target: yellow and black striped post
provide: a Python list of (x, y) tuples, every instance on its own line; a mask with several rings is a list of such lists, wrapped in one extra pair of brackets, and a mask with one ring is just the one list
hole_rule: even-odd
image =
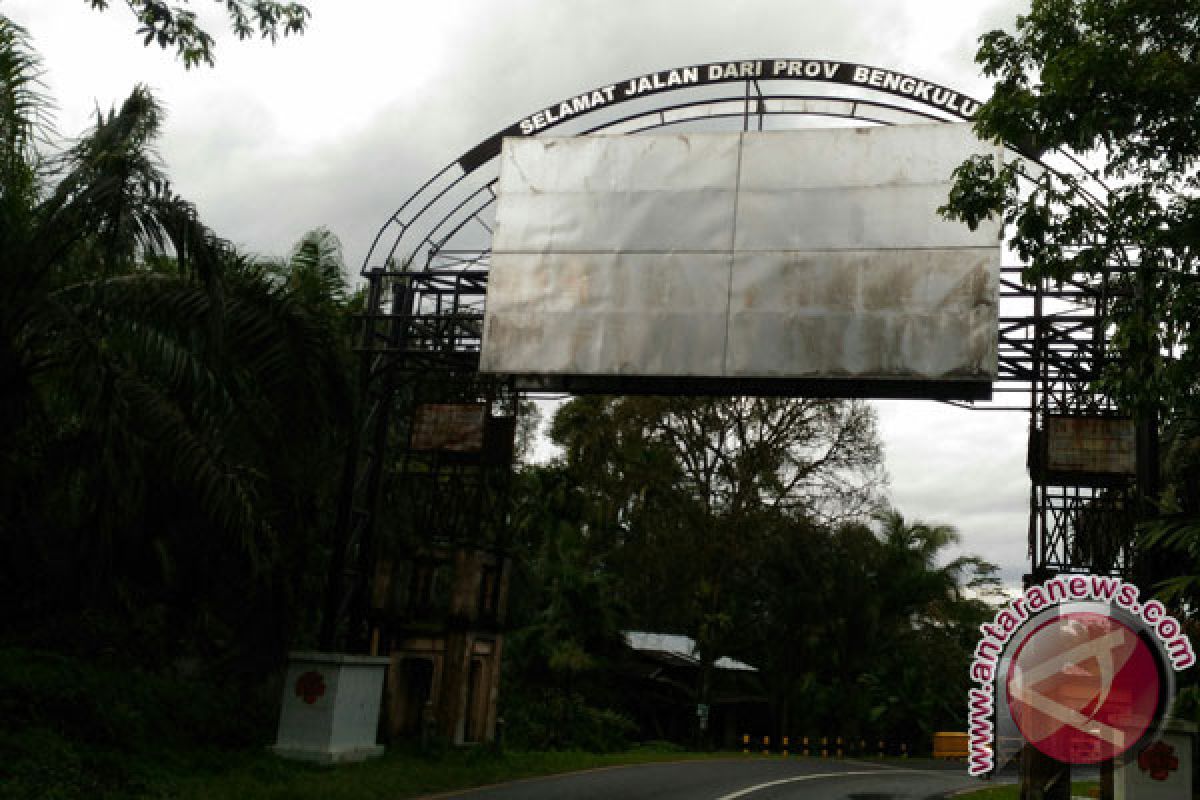
[(809, 744), (809, 737), (803, 737), (802, 742), (802, 752), (803, 756), (807, 757), (810, 755)]
[(770, 748), (770, 736), (763, 736), (762, 743), (763, 748), (761, 753), (768, 756)]
[(782, 736), (782, 754), (784, 758), (787, 758), (789, 754), (789, 736)]
[(749, 750), (750, 736), (749, 734), (744, 734), (742, 738), (743, 746), (742, 754), (748, 754)]

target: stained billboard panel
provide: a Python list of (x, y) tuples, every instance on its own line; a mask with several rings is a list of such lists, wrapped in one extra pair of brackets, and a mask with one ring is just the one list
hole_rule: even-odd
[(967, 124), (753, 133), (608, 136), (506, 139), (502, 156), (481, 365), (482, 371), (513, 375), (525, 389), (739, 393), (819, 392), (828, 396), (869, 395), (976, 398), (988, 396), (995, 375), (1000, 223), (987, 221), (974, 230), (941, 218), (935, 210), (947, 200), (952, 170), (970, 155), (1001, 152), (975, 138)]

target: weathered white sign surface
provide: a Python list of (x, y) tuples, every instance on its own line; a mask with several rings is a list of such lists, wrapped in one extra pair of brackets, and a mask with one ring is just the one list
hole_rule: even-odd
[(750, 133), (508, 139), (503, 148), (481, 370), (523, 377), (525, 386), (610, 391), (631, 386), (643, 391), (670, 390), (670, 379), (688, 381), (698, 391), (770, 391), (771, 382), (814, 382), (830, 394), (884, 394), (980, 397), (995, 379), (1000, 224), (992, 221), (974, 230), (939, 217), (935, 209), (946, 201), (953, 169), (970, 155), (1000, 151), (977, 140), (966, 123), (921, 126)]

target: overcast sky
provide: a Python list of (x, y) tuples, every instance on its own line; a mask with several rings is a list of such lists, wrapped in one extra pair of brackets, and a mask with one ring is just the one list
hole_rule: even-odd
[[(988, 85), (972, 62), (977, 37), (988, 29), (1010, 27), (1024, 0), (548, 0), (445, 0), (423, 3), (388, 0), (310, 0), (311, 31), (271, 47), (262, 42), (239, 43), (226, 32), (216, 2), (193, 0), (218, 39), (216, 68), (185, 70), (172, 53), (141, 47), (133, 18), (118, 0), (107, 13), (93, 12), (85, 0), (0, 0), (0, 11), (28, 29), (47, 67), (46, 83), (58, 106), (57, 128), (68, 136), (86, 128), (96, 109), (116, 105), (137, 82), (150, 85), (169, 110), (160, 150), (178, 192), (197, 204), (207, 224), (252, 253), (281, 254), (307, 229), (325, 224), (342, 237), (349, 265), (357, 269), (376, 230), (405, 197), (434, 172), (479, 141), (531, 112), (588, 89), (674, 66), (761, 57), (836, 59), (891, 68), (986, 98)], [(1025, 467), (1026, 414), (966, 411), (921, 400), (878, 403), (894, 505), (908, 518), (954, 524), (963, 535), (964, 549), (1000, 564), (1005, 582), (1016, 585), (1027, 568), (1026, 541), (1029, 490)]]

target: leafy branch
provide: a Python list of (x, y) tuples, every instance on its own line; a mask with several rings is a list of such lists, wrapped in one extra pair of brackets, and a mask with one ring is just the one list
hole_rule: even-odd
[[(213, 66), (214, 38), (198, 23), (196, 13), (187, 7), (188, 0), (179, 5), (171, 5), (161, 0), (124, 0), (140, 24), (138, 31), (146, 47), (156, 42), (162, 49), (175, 48), (186, 69), (203, 64)], [(241, 41), (256, 35), (275, 43), (281, 35), (302, 34), (312, 13), (301, 3), (270, 0), (213, 0), (225, 7), (231, 29)], [(93, 9), (103, 11), (109, 8), (110, 0), (87, 0)]]

